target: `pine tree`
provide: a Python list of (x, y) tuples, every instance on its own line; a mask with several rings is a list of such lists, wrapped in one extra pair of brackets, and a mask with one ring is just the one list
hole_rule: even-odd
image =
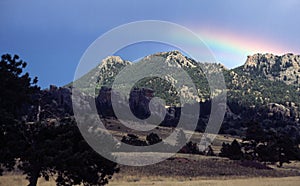
[(163, 140), (155, 133), (149, 133), (151, 134), (147, 135), (146, 139), (149, 145), (151, 145), (156, 144), (161, 142)]
[[(107, 160), (95, 152), (84, 140), (73, 118), (61, 119), (58, 125), (49, 125), (43, 120), (32, 123), (26, 123), (21, 121), (21, 117), (26, 113), (26, 105), (30, 105), (35, 104), (34, 95), (40, 93), (38, 87), (36, 86), (37, 78), (32, 81), (28, 73), (23, 73), (23, 69), (26, 67), (26, 63), (20, 60), (18, 56), (3, 55), (0, 64), (0, 109), (1, 113), (0, 120), (0, 166), (6, 167), (8, 171), (12, 171), (18, 160), (18, 168), (26, 175), (29, 182), (29, 186), (36, 186), (39, 177), (44, 177), (47, 181), (52, 175), (57, 175), (56, 180), (57, 185), (73, 185), (77, 184), (92, 185), (105, 185), (114, 173), (118, 171), (117, 164)], [(100, 141), (105, 141), (106, 135), (102, 134)], [(109, 144), (102, 144), (102, 148)]]
[(233, 160), (239, 160), (243, 159), (243, 154), (240, 143), (236, 140), (234, 140), (231, 144), (225, 143), (222, 144), (221, 152), (220, 152), (219, 156), (223, 157), (227, 157)]

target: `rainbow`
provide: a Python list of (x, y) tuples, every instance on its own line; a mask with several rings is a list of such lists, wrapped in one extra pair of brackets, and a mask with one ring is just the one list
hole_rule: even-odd
[[(227, 30), (223, 28), (213, 27), (210, 25), (196, 26), (190, 23), (190, 26), (184, 27), (180, 25), (173, 25), (168, 23), (171, 29), (165, 29), (169, 27), (162, 27), (161, 32), (163, 33), (161, 36), (163, 41), (171, 41), (174, 43), (167, 43), (159, 42), (160, 37), (153, 37), (157, 39), (144, 42), (150, 42), (159, 43), (157, 46), (153, 45), (147, 46), (147, 54), (136, 57), (139, 59), (146, 55), (160, 51), (179, 50), (184, 54), (202, 62), (218, 62), (223, 64), (230, 69), (242, 65), (246, 60), (248, 55), (252, 55), (258, 53), (271, 53), (277, 55), (282, 55), (286, 53), (300, 53), (299, 49), (292, 48), (292, 46), (287, 46), (276, 39), (268, 37), (263, 37), (259, 35), (243, 34), (234, 30)], [(139, 50), (133, 49), (132, 48), (145, 47), (145, 45), (135, 43), (124, 48), (116, 55), (123, 55), (126, 53), (133, 53)], [(195, 55), (195, 53), (199, 56), (189, 56), (190, 51)], [(167, 24), (162, 22), (159, 23), (155, 22), (155, 24)], [(176, 44), (179, 46), (174, 46), (171, 44)], [(179, 48), (183, 46), (187, 48)], [(130, 52), (123, 52), (127, 50)], [(199, 38), (195, 37), (195, 34)]]
[(190, 29), (197, 34), (210, 49), (215, 56), (217, 61), (221, 62), (226, 66), (232, 68), (240, 65), (244, 63), (248, 55), (252, 55), (256, 53), (272, 53), (278, 55), (282, 55), (286, 53), (299, 52), (299, 51), (286, 46), (283, 44), (265, 38), (263, 39), (257, 36), (247, 36), (239, 34), (235, 34), (232, 32), (227, 31), (223, 29), (216, 29), (218, 28), (213, 29), (208, 29), (199, 28), (195, 29)]

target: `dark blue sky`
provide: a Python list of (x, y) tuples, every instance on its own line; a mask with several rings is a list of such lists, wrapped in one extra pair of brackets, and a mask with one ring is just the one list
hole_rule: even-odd
[[(246, 55), (250, 54), (254, 51), (261, 52), (270, 52), (274, 51), (300, 53), (300, 15), (300, 1), (294, 0), (253, 0), (249, 1), (231, 0), (201, 0), (178, 1), (172, 0), (154, 0), (150, 1), (134, 0), (96, 0), (92, 1), (58, 0), (45, 1), (37, 0), (0, 0), (0, 19), (1, 23), (0, 36), (0, 54), (6, 53), (17, 54), (28, 63), (27, 69), (32, 76), (38, 76), (40, 86), (46, 87), (50, 84), (55, 84), (61, 86), (72, 81), (75, 69), (83, 53), (93, 41), (104, 33), (117, 26), (130, 22), (151, 19), (169, 21), (185, 26), (197, 33), (208, 33), (215, 31), (212, 35), (208, 34), (203, 39), (213, 51), (219, 61), (230, 67), (234, 67), (243, 63)], [(144, 50), (131, 50), (122, 57), (129, 59), (146, 54)], [(152, 46), (151, 52), (164, 49), (159, 47)], [(257, 40), (258, 46), (265, 46), (260, 48), (248, 41)], [(231, 55), (222, 55), (229, 52)]]

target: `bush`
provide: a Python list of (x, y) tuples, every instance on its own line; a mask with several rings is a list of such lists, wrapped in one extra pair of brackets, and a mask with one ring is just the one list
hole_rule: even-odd
[(186, 143), (186, 145), (185, 145), (178, 151), (179, 153), (192, 154), (204, 154), (204, 153), (200, 151), (197, 145), (197, 143), (193, 143), (192, 141), (188, 141), (190, 142)]
[(147, 142), (143, 140), (139, 139), (140, 138), (136, 135), (132, 134), (127, 134), (127, 136), (123, 136), (121, 142), (125, 143), (129, 145), (138, 146), (147, 146)]
[(146, 140), (149, 145), (153, 145), (161, 142), (163, 140), (155, 133), (149, 133), (151, 134), (147, 135)]
[(243, 159), (244, 154), (243, 153), (241, 149), (241, 146), (237, 140), (234, 140), (231, 144), (225, 143), (222, 144), (221, 154), (220, 152), (219, 156), (224, 157), (228, 157), (230, 159), (235, 160), (239, 160)]

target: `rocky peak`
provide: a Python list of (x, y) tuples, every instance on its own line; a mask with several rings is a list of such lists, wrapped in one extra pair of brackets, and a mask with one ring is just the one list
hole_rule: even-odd
[(118, 65), (125, 66), (131, 63), (131, 62), (123, 60), (120, 56), (108, 56), (107, 58), (103, 59), (101, 64), (100, 64), (98, 68), (101, 69), (108, 69), (115, 65)]
[(248, 73), (266, 77), (270, 80), (274, 81), (275, 80), (283, 81), (287, 84), (298, 85), (300, 84), (300, 56), (298, 55), (294, 55), (290, 53), (279, 56), (266, 53), (268, 54), (255, 54), (251, 56), (248, 56), (248, 57), (243, 67), (243, 70)]
[(258, 53), (256, 54), (247, 56), (247, 59), (244, 65), (244, 69), (246, 70), (250, 68), (255, 68), (260, 67), (258, 66), (262, 63), (267, 63), (271, 64), (275, 62), (274, 59), (279, 56), (277, 56), (269, 53), (263, 54)]
[(165, 62), (174, 61), (178, 64), (178, 67), (186, 67), (195, 68), (196, 66), (196, 61), (193, 60), (185, 56), (179, 51), (175, 50), (176, 51), (162, 52), (161, 52), (147, 56), (146, 59), (150, 59), (154, 57), (162, 57), (166, 59)]

